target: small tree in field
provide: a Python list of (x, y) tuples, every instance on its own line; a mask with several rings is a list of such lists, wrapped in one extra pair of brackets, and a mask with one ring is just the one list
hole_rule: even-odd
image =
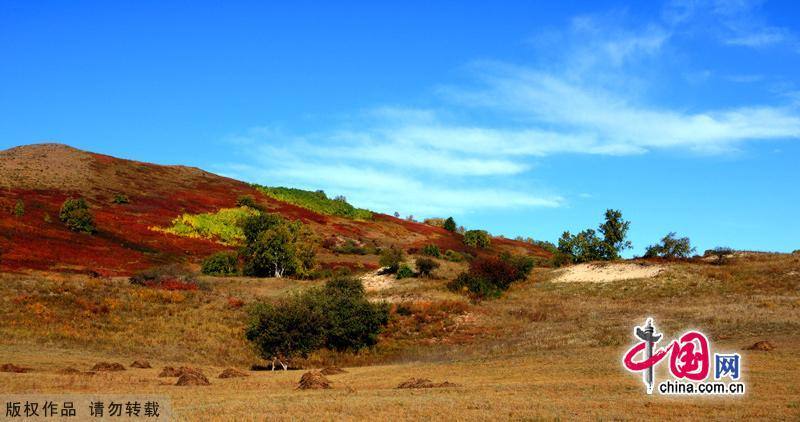
[(203, 274), (212, 275), (235, 275), (238, 271), (238, 258), (236, 253), (228, 252), (218, 252), (205, 259), (202, 264), (201, 271)]
[(629, 228), (631, 223), (622, 218), (622, 214), (619, 210), (607, 209), (605, 213), (605, 222), (599, 226), (599, 231), (603, 236), (603, 240), (605, 244), (605, 259), (610, 260), (619, 259), (621, 251), (632, 247), (632, 243), (626, 239)]
[(79, 198), (75, 199), (67, 199), (63, 204), (59, 214), (60, 219), (70, 230), (78, 232), (92, 233), (95, 232), (93, 217), (86, 202), (83, 198)]
[(309, 275), (313, 269), (316, 252), (316, 243), (313, 235), (309, 229), (299, 221), (287, 221), (280, 216), (268, 214), (259, 214), (244, 220), (243, 227), (246, 243), (240, 252), (244, 262), (244, 274), (259, 277), (282, 277), (292, 275), (304, 277)]
[(24, 202), (21, 200), (17, 200), (13, 212), (14, 216), (18, 217), (22, 217), (25, 213), (25, 209)]
[(670, 259), (683, 258), (688, 258), (695, 250), (695, 248), (691, 246), (689, 237), (678, 238), (675, 232), (670, 232), (663, 238), (660, 243), (653, 245), (647, 247), (644, 257), (647, 258), (658, 257)]

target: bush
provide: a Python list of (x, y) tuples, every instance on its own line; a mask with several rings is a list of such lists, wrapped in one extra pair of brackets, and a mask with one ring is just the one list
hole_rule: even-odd
[(456, 223), (453, 218), (454, 217), (449, 217), (444, 221), (443, 226), (443, 228), (448, 231), (452, 232), (456, 232), (457, 228)]
[(383, 250), (382, 250), (379, 261), (379, 265), (385, 268), (385, 273), (395, 273), (398, 271), (400, 264), (404, 259), (404, 253), (401, 249), (392, 246)]
[(228, 252), (219, 252), (208, 257), (203, 261), (201, 270), (203, 274), (212, 275), (234, 275), (238, 273), (238, 258), (236, 253)]
[(527, 278), (535, 266), (535, 262), (533, 257), (521, 255), (512, 255), (506, 252), (505, 252), (500, 255), (500, 259), (511, 265), (517, 270), (519, 279), (521, 280)]
[(437, 258), (441, 258), (441, 252), (438, 246), (434, 244), (429, 244), (425, 246), (422, 249), (421, 254)]
[(62, 206), (59, 215), (60, 220), (72, 231), (90, 233), (94, 233), (95, 229), (92, 215), (86, 202), (83, 198), (79, 198), (75, 199), (67, 199)]
[(727, 247), (717, 247), (713, 249), (704, 252), (704, 256), (715, 256), (717, 264), (721, 265), (725, 263), (729, 255), (733, 255), (736, 251), (734, 249)]
[(373, 304), (367, 300), (361, 281), (347, 277), (340, 277), (328, 281), (323, 288), (312, 288), (301, 294), (282, 300), (275, 304), (259, 304), (250, 309), (250, 321), (245, 333), (246, 339), (253, 343), (261, 356), (268, 360), (279, 360), (282, 364), (296, 356), (306, 357), (311, 352), (324, 348), (339, 351), (355, 351), (377, 344), (379, 334), (388, 321), (389, 310), (386, 304)]
[(558, 242), (558, 250), (563, 254), (569, 257), (572, 262), (577, 263), (604, 260), (607, 255), (607, 251), (606, 244), (598, 237), (593, 229), (588, 229), (581, 232), (576, 235), (572, 235), (568, 230), (564, 232)]
[(152, 267), (138, 272), (129, 278), (130, 283), (135, 285), (157, 287), (164, 287), (170, 290), (197, 290), (198, 286), (188, 270), (179, 264), (169, 264), (165, 265)]
[(469, 246), (481, 248), (485, 248), (489, 247), (491, 243), (489, 233), (483, 230), (469, 230), (464, 233), (464, 243)]
[(332, 251), (338, 253), (342, 254), (346, 254), (367, 255), (367, 249), (359, 244), (355, 241), (351, 239), (347, 239), (343, 245), (333, 248)]
[(449, 249), (445, 251), (444, 258), (445, 259), (452, 262), (463, 262), (466, 258), (460, 253), (450, 249)]
[(467, 292), (474, 299), (481, 299), (489, 297), (497, 297), (514, 282), (524, 279), (526, 275), (523, 271), (532, 269), (532, 263), (528, 265), (527, 259), (508, 256), (504, 258), (493, 257), (476, 259), (471, 262), (469, 270), (461, 274), (454, 280), (448, 283), (448, 288), (453, 291)]
[(398, 279), (409, 278), (414, 276), (414, 272), (412, 270), (409, 266), (405, 264), (401, 264), (398, 269), (396, 273), (396, 278)]
[(440, 264), (433, 260), (429, 258), (416, 258), (415, 264), (418, 274), (423, 277), (430, 277), (434, 271), (440, 267)]
[(184, 214), (174, 219), (171, 226), (167, 228), (154, 228), (156, 230), (184, 237), (209, 239), (218, 241), (226, 245), (240, 245), (245, 238), (244, 222), (261, 214), (257, 210), (245, 208), (224, 208), (214, 213)]
[(647, 258), (659, 257), (668, 259), (687, 258), (695, 251), (695, 247), (691, 247), (690, 240), (688, 237), (677, 238), (676, 233), (674, 232), (670, 232), (657, 244), (648, 246), (645, 253), (644, 257)]
[(117, 193), (112, 200), (112, 203), (117, 204), (126, 204), (130, 203), (128, 196), (120, 193)]
[(22, 217), (25, 213), (25, 209), (24, 202), (21, 200), (17, 200), (13, 211), (14, 216), (18, 217)]
[(237, 198), (236, 205), (238, 207), (247, 207), (256, 210), (260, 211), (264, 211), (263, 207), (257, 203), (253, 197), (249, 195), (242, 195)]

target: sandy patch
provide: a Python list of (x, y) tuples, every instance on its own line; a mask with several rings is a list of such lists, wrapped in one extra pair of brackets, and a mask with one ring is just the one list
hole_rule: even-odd
[(366, 274), (361, 277), (364, 287), (367, 292), (380, 291), (392, 287), (396, 280), (396, 277), (392, 274), (379, 274), (380, 270)]
[(552, 280), (555, 282), (593, 282), (600, 283), (634, 279), (653, 278), (665, 270), (665, 266), (647, 263), (586, 263), (572, 266), (558, 271), (558, 275)]

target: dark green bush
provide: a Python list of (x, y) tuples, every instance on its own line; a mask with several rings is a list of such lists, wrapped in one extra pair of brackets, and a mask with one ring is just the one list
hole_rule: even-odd
[(428, 244), (422, 248), (421, 252), (424, 256), (425, 255), (437, 258), (441, 258), (441, 252), (438, 246), (434, 244)]
[(257, 210), (262, 211), (264, 210), (262, 206), (258, 204), (252, 196), (248, 195), (242, 195), (237, 198), (236, 205), (238, 207), (246, 207)]
[(203, 274), (224, 276), (229, 275), (234, 275), (238, 273), (238, 257), (236, 253), (228, 252), (218, 252), (208, 257), (203, 261), (201, 270)]
[(117, 204), (126, 204), (130, 203), (130, 200), (127, 195), (121, 194), (122, 193), (117, 193), (112, 200), (112, 203)]
[(423, 277), (428, 277), (432, 276), (433, 272), (440, 267), (440, 264), (432, 259), (428, 258), (416, 258), (415, 264), (418, 274)]
[(72, 231), (90, 233), (94, 233), (95, 229), (92, 215), (86, 202), (83, 198), (79, 198), (75, 199), (67, 199), (62, 206), (59, 215), (60, 220)]
[(464, 255), (460, 253), (450, 249), (447, 249), (444, 255), (444, 259), (445, 259), (452, 262), (463, 262), (465, 259)]
[(414, 276), (414, 272), (413, 271), (409, 266), (405, 264), (401, 264), (398, 269), (396, 273), (396, 278), (398, 279), (409, 278)]

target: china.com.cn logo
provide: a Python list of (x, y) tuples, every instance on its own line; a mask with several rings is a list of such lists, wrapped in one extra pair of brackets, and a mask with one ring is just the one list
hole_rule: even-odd
[[(741, 374), (741, 356), (737, 353), (726, 354), (714, 353), (713, 382), (710, 378), (712, 373), (710, 344), (707, 337), (699, 331), (688, 331), (664, 347), (658, 347), (663, 335), (656, 332), (652, 318), (647, 318), (643, 326), (634, 328), (634, 336), (639, 342), (629, 349), (623, 357), (623, 365), (630, 372), (641, 373), (648, 394), (653, 394), (654, 390), (661, 394), (707, 395), (740, 395), (745, 393), (745, 384), (739, 381)], [(663, 380), (655, 389), (655, 368), (668, 356), (669, 372), (673, 379)]]

